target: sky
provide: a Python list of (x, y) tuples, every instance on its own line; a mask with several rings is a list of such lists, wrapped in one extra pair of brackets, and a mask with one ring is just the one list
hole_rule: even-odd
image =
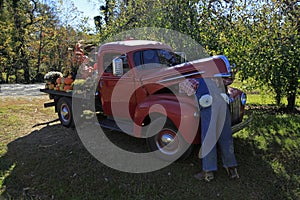
[(93, 28), (94, 26), (94, 20), (93, 18), (98, 15), (99, 15), (99, 8), (101, 5), (98, 0), (73, 0), (73, 1), (75, 5), (79, 11), (83, 12), (83, 15), (89, 17), (89, 23)]

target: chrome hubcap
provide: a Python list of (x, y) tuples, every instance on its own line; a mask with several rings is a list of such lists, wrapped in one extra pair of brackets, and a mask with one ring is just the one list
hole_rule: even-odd
[(174, 137), (172, 135), (168, 134), (164, 134), (163, 136), (162, 134), (161, 140), (164, 145), (167, 145), (173, 142), (174, 142)]
[(156, 142), (156, 147), (157, 145), (158, 150), (165, 154), (170, 155), (172, 155), (177, 153), (180, 145), (179, 142), (178, 137), (176, 137), (176, 133), (171, 130), (167, 129), (162, 131), (158, 134)]
[(70, 113), (67, 105), (63, 104), (61, 107), (61, 117), (64, 122), (68, 122), (70, 119)]

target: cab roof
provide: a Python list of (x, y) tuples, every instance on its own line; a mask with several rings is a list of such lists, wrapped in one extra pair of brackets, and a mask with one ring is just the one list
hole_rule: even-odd
[(124, 41), (119, 41), (107, 43), (100, 46), (99, 50), (99, 54), (104, 51), (113, 52), (123, 53), (124, 54), (133, 51), (141, 49), (161, 49), (172, 50), (172, 48), (168, 45), (164, 44), (160, 42), (148, 40), (126, 40)]

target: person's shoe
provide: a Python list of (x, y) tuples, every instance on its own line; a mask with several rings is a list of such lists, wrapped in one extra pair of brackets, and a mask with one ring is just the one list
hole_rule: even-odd
[(240, 178), (238, 172), (237, 173), (237, 168), (235, 167), (228, 167), (230, 168), (226, 168), (227, 173), (230, 179), (239, 179)]
[(209, 182), (213, 180), (214, 178), (214, 173), (212, 171), (206, 172), (208, 171), (203, 171), (194, 175), (195, 178), (202, 181)]

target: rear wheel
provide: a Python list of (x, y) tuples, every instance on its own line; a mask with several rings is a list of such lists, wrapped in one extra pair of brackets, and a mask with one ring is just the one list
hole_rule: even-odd
[(66, 127), (74, 127), (74, 123), (72, 109), (72, 103), (71, 99), (64, 97), (63, 97), (59, 99), (57, 105), (58, 112), (58, 116), (62, 125)]
[(161, 126), (161, 121), (166, 119), (164, 117), (160, 117), (151, 122), (151, 124), (149, 128), (148, 129), (148, 135), (154, 135), (147, 138), (147, 142), (148, 146), (151, 151), (155, 152), (156, 156), (165, 160), (171, 160), (186, 159), (192, 153), (193, 145), (187, 143), (178, 131), (175, 125), (169, 120), (166, 121), (162, 129), (158, 131), (154, 131), (158, 133), (153, 133), (152, 130), (154, 130), (158, 127)]

